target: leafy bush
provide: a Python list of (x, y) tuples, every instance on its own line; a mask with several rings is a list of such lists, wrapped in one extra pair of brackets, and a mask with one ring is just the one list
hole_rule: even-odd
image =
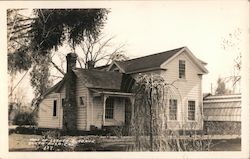
[(48, 131), (42, 133), (42, 134), (44, 138), (53, 139), (54, 138), (55, 139), (59, 139), (61, 136), (61, 134), (59, 130), (50, 130)]
[(113, 130), (112, 128), (112, 135), (114, 135), (120, 138), (122, 137), (124, 133), (124, 129), (126, 129), (122, 126), (117, 126), (116, 128), (115, 126)]
[(22, 126), (23, 125), (36, 125), (36, 121), (34, 113), (24, 112), (20, 112), (16, 114), (13, 120), (13, 124), (16, 125)]
[(20, 134), (34, 134), (41, 135), (41, 132), (39, 131), (38, 130), (36, 127), (24, 127), (21, 126), (17, 127), (14, 131), (15, 133)]
[(217, 135), (215, 134), (224, 135), (241, 135), (241, 122), (231, 121), (207, 121), (205, 122), (204, 123), (204, 130), (207, 134), (212, 135)]

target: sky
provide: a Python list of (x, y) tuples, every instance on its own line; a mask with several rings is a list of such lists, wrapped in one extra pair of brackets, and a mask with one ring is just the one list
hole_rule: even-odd
[[(106, 35), (115, 36), (115, 44), (126, 44), (125, 48), (126, 54), (129, 58), (133, 58), (147, 55), (169, 50), (185, 46), (189, 48), (194, 55), (209, 64), (205, 67), (208, 69), (209, 73), (203, 76), (203, 92), (211, 92), (211, 84), (213, 85), (213, 89), (215, 89), (218, 77), (227, 77), (233, 74), (234, 59), (238, 56), (239, 52), (236, 48), (240, 48), (243, 58), (249, 56), (245, 56), (249, 51), (248, 45), (249, 43), (249, 6), (248, 1), (238, 1), (234, 0), (228, 1), (210, 1), (151, 1), (114, 2), (106, 3), (103, 5), (98, 4), (91, 7), (96, 7), (100, 6), (110, 8), (110, 12), (105, 26), (102, 32)], [(241, 33), (235, 47), (230, 49), (224, 50), (222, 46), (223, 39), (228, 38), (230, 33), (233, 34), (236, 30), (240, 30)], [(27, 98), (31, 97), (32, 91), (29, 85), (27, 76), (22, 85), (23, 88), (29, 88), (29, 94)], [(65, 55), (71, 51), (64, 47), (58, 50)]]
[(211, 83), (216, 84), (218, 77), (225, 77), (233, 74), (233, 59), (237, 57), (239, 52), (232, 48), (233, 49), (224, 50), (222, 46), (223, 38), (227, 38), (229, 33), (234, 33), (234, 31), (238, 29), (243, 33), (239, 36), (238, 47), (243, 51), (248, 52), (246, 46), (248, 39), (249, 32), (248, 11), (248, 4), (244, 1), (207, 1), (197, 2), (198, 1), (165, 2), (159, 1), (154, 3), (150, 3), (140, 4), (128, 7), (120, 7), (112, 8), (106, 28), (107, 32), (115, 34), (121, 41), (125, 41), (127, 44), (127, 54), (131, 57), (136, 57), (168, 50), (184, 46), (186, 46), (200, 59), (208, 63), (207, 67), (209, 74), (203, 76), (203, 92), (209, 92), (211, 89)]

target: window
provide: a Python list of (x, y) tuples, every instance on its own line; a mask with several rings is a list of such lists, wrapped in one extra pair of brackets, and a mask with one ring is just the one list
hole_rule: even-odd
[(195, 120), (195, 101), (188, 101), (188, 120)]
[(54, 100), (53, 107), (53, 116), (57, 116), (57, 100)]
[(61, 102), (62, 106), (62, 108), (65, 104), (65, 100), (66, 99), (62, 98), (62, 104)]
[(120, 72), (121, 71), (117, 68), (116, 68), (112, 71), (116, 72)]
[(179, 78), (181, 79), (185, 79), (185, 61), (183, 60), (179, 60)]
[(114, 99), (112, 98), (107, 98), (106, 102), (105, 113), (105, 118), (109, 119), (113, 119), (114, 113)]
[(81, 104), (83, 107), (84, 103), (84, 97), (79, 97), (80, 106)]
[(172, 120), (177, 120), (177, 100), (173, 99), (170, 99), (169, 102), (169, 119)]

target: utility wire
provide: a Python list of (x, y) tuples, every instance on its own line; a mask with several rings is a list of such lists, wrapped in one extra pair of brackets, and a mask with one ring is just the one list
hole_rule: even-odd
[(26, 71), (26, 72), (18, 82), (11, 91), (9, 95), (9, 97), (10, 97), (15, 89), (20, 83), (24, 78), (28, 72), (29, 70)]

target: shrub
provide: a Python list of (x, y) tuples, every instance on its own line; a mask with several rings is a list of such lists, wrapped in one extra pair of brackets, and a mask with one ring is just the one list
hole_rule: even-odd
[(120, 138), (122, 137), (124, 133), (124, 129), (126, 129), (122, 126), (116, 126), (118, 127), (114, 127), (111, 132), (111, 134), (116, 136)]
[(37, 130), (38, 131), (39, 130), (35, 127), (25, 127), (19, 126), (21, 127), (17, 127), (14, 131), (15, 133), (22, 134), (37, 134), (40, 135), (42, 133), (38, 134)]
[(204, 132), (205, 130), (207, 134), (214, 135), (216, 134), (221, 135), (241, 135), (241, 122), (231, 121), (207, 121), (205, 122), (204, 123)]
[(16, 125), (22, 126), (23, 125), (36, 125), (36, 121), (34, 113), (24, 112), (20, 112), (16, 114), (13, 120), (13, 124)]
[(59, 130), (50, 130), (42, 133), (43, 137), (43, 138), (54, 139), (59, 139), (61, 136), (61, 134)]

